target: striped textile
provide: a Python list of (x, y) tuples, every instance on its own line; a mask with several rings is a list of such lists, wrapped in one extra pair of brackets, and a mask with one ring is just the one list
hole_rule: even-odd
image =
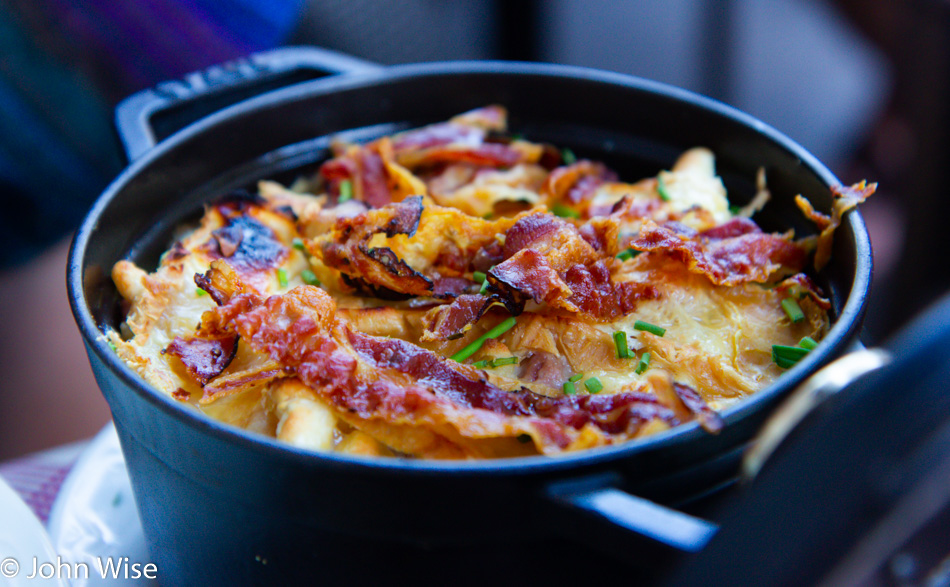
[(48, 521), (52, 506), (66, 477), (84, 448), (88, 445), (88, 440), (29, 455), (25, 457), (0, 464), (0, 475), (16, 492), (44, 524)]

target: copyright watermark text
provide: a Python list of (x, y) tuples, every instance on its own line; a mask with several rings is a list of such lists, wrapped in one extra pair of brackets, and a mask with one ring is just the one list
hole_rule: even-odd
[(128, 557), (97, 557), (91, 564), (85, 562), (71, 563), (57, 556), (55, 561), (45, 561), (35, 557), (23, 562), (13, 557), (7, 557), (0, 560), (0, 577), (11, 578), (21, 576), (27, 579), (39, 578), (44, 579), (88, 579), (95, 576), (105, 579), (156, 579), (158, 575), (158, 567), (153, 563), (132, 562)]

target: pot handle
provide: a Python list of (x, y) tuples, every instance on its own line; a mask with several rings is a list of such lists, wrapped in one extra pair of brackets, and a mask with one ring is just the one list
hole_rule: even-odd
[[(718, 526), (714, 523), (630, 494), (617, 488), (619, 476), (609, 473), (573, 480), (556, 482), (547, 486), (545, 495), (550, 501), (574, 514), (575, 524), (570, 524), (572, 532), (585, 523), (593, 525), (600, 531), (610, 528), (620, 529), (629, 539), (621, 541), (628, 547), (630, 535), (636, 539), (645, 547), (649, 547), (650, 556), (666, 556), (700, 551), (717, 532)], [(632, 549), (626, 548), (628, 555)]]
[(382, 66), (337, 52), (313, 47), (284, 47), (254, 54), (188, 74), (178, 80), (166, 81), (126, 98), (116, 108), (115, 125), (129, 161), (134, 161), (153, 148), (157, 142), (203, 117), (238, 102), (277, 88), (336, 74), (377, 72)]

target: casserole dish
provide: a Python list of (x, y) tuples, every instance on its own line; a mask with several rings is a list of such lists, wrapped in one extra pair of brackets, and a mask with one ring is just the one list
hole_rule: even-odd
[[(730, 193), (751, 199), (756, 170), (764, 166), (774, 199), (757, 220), (767, 230), (810, 231), (792, 198), (801, 193), (826, 213), (830, 208), (835, 177), (806, 151), (768, 126), (728, 107), (684, 91), (626, 76), (562, 66), (488, 62), (411, 65), (383, 68), (311, 49), (285, 49), (199, 73), (130, 98), (117, 109), (117, 126), (132, 163), (101, 196), (75, 237), (68, 265), (69, 299), (86, 344), (95, 376), (111, 408), (126, 459), (152, 557), (164, 578), (202, 583), (312, 580), (369, 582), (376, 574), (406, 573), (405, 578), (443, 578), (446, 569), (466, 564), (466, 580), (551, 577), (598, 577), (616, 567), (591, 566), (589, 554), (615, 550), (620, 566), (665, 544), (687, 551), (701, 548), (715, 527), (640, 498), (678, 505), (733, 479), (743, 448), (775, 405), (796, 385), (855, 342), (871, 274), (870, 243), (860, 216), (849, 212), (837, 231), (831, 263), (815, 278), (831, 300), (834, 324), (821, 344), (770, 386), (723, 412), (724, 430), (713, 437), (692, 423), (644, 439), (558, 458), (533, 457), (471, 463), (349, 458), (299, 450), (210, 420), (153, 391), (113, 353), (101, 333), (122, 320), (117, 293), (108, 276), (113, 263), (125, 257), (153, 267), (173, 230), (214, 196), (268, 178), (286, 180), (326, 158), (330, 137), (345, 132), (349, 139), (369, 138), (437, 121), (484, 104), (505, 104), (512, 114), (511, 127), (533, 138), (566, 146), (604, 161), (626, 178), (653, 175), (689, 147), (702, 144), (716, 153), (719, 172)], [(269, 90), (173, 130), (234, 92), (244, 96)], [(299, 82), (328, 72), (341, 75)]]

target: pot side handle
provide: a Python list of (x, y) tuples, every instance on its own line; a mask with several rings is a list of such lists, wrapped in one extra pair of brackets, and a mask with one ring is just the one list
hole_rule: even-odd
[[(658, 556), (699, 552), (719, 530), (716, 524), (627, 493), (615, 487), (618, 479), (613, 473), (574, 480), (557, 482), (546, 486), (546, 497), (561, 509), (563, 514), (572, 513), (575, 522), (595, 526), (598, 530), (617, 529), (634, 541), (622, 540), (627, 546), (636, 543), (651, 547), (650, 551)], [(578, 524), (570, 524), (572, 533)]]
[(378, 71), (382, 66), (344, 54), (314, 47), (285, 47), (254, 54), (188, 74), (181, 79), (162, 82), (125, 99), (116, 108), (115, 123), (118, 134), (129, 161), (134, 161), (154, 147), (157, 142), (201, 118), (238, 102), (278, 88), (331, 75), (351, 73), (366, 73)]

